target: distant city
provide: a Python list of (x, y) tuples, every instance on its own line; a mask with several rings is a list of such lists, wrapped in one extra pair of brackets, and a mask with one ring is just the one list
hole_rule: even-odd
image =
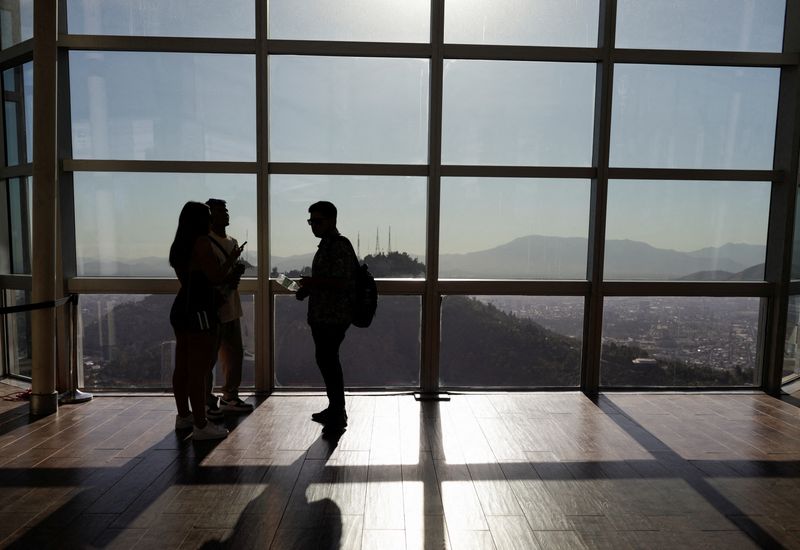
[[(615, 298), (606, 298), (604, 305), (603, 328), (603, 342), (638, 347), (648, 352), (652, 359), (676, 360), (695, 366), (724, 370), (736, 368), (754, 369), (757, 365), (760, 303), (758, 298), (655, 297), (633, 298)], [(530, 319), (553, 331), (575, 339), (582, 338), (584, 307), (583, 298), (505, 296), (507, 297), (480, 297), (481, 300), (520, 317)], [(650, 361), (642, 360), (641, 365), (647, 365)]]

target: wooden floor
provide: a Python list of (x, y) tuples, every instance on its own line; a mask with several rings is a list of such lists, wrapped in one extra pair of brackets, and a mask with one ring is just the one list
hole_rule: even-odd
[(308, 415), (325, 404), (321, 396), (273, 396), (260, 403), (252, 415), (226, 419), (232, 434), (224, 441), (195, 443), (173, 430), (174, 408), (170, 397), (97, 397), (89, 403), (62, 407), (57, 414), (34, 421), (28, 417), (28, 403), (0, 401), (0, 545), (13, 548), (186, 548), (363, 549), (700, 548), (800, 548), (800, 410), (791, 396), (783, 401), (759, 394), (604, 394), (596, 403), (577, 393), (455, 395), (450, 402), (417, 403), (412, 396), (349, 396), (350, 426), (338, 442), (325, 441)]

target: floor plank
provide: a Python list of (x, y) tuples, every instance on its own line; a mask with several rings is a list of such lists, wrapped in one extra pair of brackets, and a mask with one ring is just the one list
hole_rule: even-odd
[(231, 436), (217, 442), (193, 442), (187, 433), (174, 433), (174, 405), (170, 396), (96, 397), (86, 404), (63, 406), (56, 415), (33, 419), (19, 403), (0, 402), (0, 548), (49, 548), (55, 540), (63, 547), (138, 548), (335, 548), (342, 549), (667, 548), (800, 548), (800, 524), (795, 519), (800, 503), (800, 410), (791, 403), (753, 392), (737, 394), (608, 393), (593, 401), (578, 393), (503, 393), (454, 395), (449, 402), (419, 402), (406, 395), (349, 395), (349, 427), (338, 439), (323, 437), (322, 426), (310, 421), (310, 413), (325, 407), (320, 395), (276, 395), (260, 400), (253, 414), (224, 418)]

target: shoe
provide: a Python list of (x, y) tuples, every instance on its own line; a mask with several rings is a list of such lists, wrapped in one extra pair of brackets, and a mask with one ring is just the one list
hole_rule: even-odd
[(206, 407), (206, 417), (210, 419), (220, 419), (224, 418), (224, 414), (222, 410), (218, 407)]
[(346, 427), (347, 423), (347, 415), (344, 411), (339, 414), (336, 413), (329, 408), (323, 410), (315, 413), (312, 413), (311, 417), (312, 421), (313, 421), (325, 424), (331, 421), (337, 421), (342, 422)]
[(244, 401), (238, 397), (228, 400), (221, 398), (220, 401), (220, 409), (224, 411), (228, 411), (244, 413), (248, 413), (253, 411), (254, 409), (253, 405)]
[(175, 430), (183, 430), (188, 429), (193, 427), (193, 416), (190, 412), (188, 415), (184, 416), (176, 415), (175, 424)]
[(318, 412), (312, 413), (311, 417), (312, 421), (313, 421), (325, 424), (330, 413), (330, 409), (327, 408)]
[(228, 430), (210, 422), (207, 422), (205, 426), (201, 428), (194, 426), (192, 436), (194, 440), (201, 440), (222, 439), (228, 436)]
[(345, 427), (347, 426), (347, 416), (346, 412), (337, 413), (329, 412), (324, 421), (323, 433), (332, 433), (343, 432)]

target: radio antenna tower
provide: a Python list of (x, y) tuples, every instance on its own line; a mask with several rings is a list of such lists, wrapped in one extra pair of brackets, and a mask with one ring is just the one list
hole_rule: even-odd
[(358, 232), (357, 235), (357, 257), (360, 258), (361, 258), (360, 251), (360, 232)]
[(379, 227), (376, 227), (376, 236), (375, 249), (375, 253), (376, 257), (380, 252), (379, 239)]
[(389, 226), (388, 229), (388, 236), (387, 255), (390, 253), (391, 253), (391, 226)]

